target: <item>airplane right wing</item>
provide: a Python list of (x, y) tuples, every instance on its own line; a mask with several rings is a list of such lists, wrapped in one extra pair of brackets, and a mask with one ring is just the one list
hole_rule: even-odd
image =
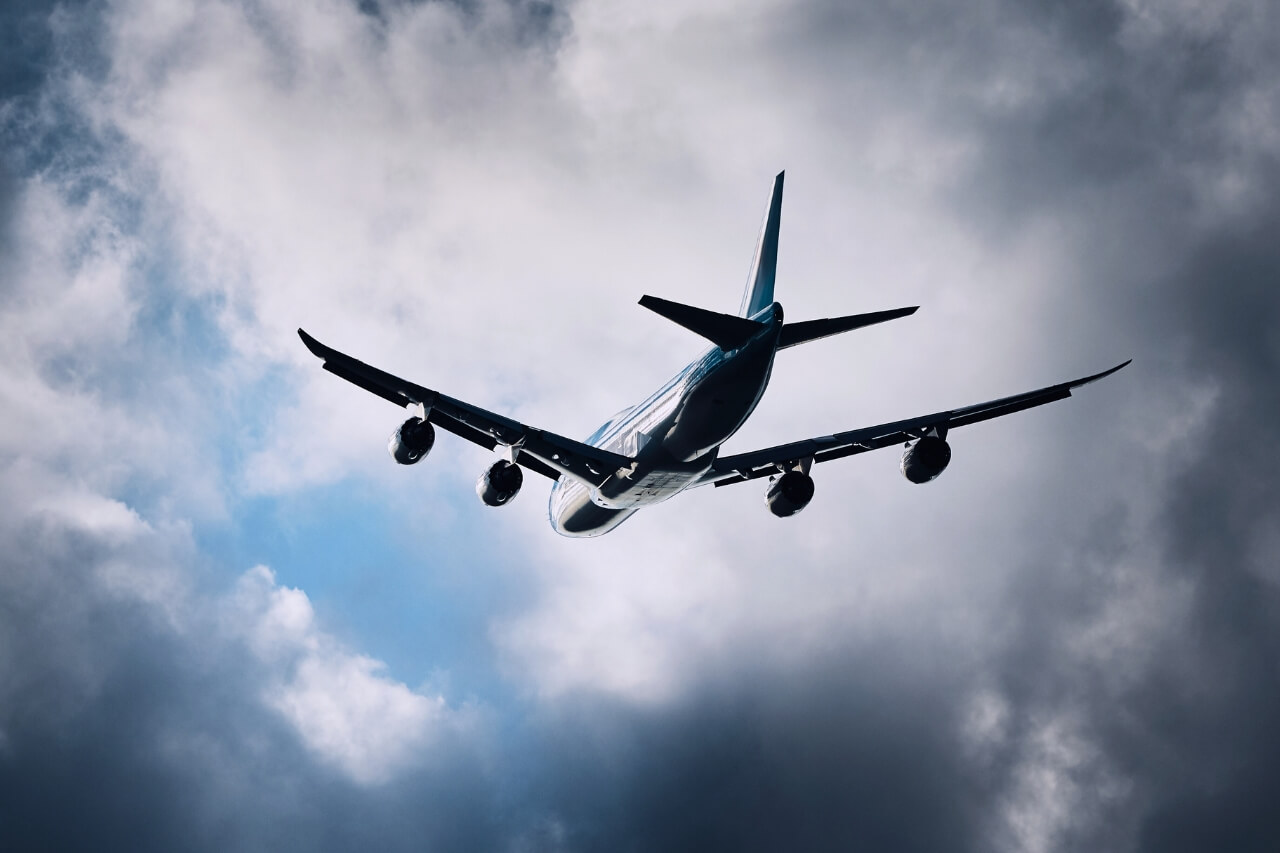
[(632, 464), (629, 458), (553, 433), (535, 428), (397, 377), (322, 344), (300, 328), (299, 336), (310, 351), (324, 361), (324, 369), (399, 406), (411, 408), (430, 423), (487, 449), (503, 446), (512, 448), (515, 463), (553, 479), (566, 475), (596, 488), (617, 470)]
[(719, 457), (697, 485), (725, 486), (779, 473), (804, 461), (824, 462), (918, 439), (935, 429), (942, 432), (962, 426), (1028, 409), (1071, 396), (1072, 390), (1110, 375), (1129, 364), (1131, 360), (1098, 374), (1025, 393), (957, 409), (800, 441), (746, 453)]

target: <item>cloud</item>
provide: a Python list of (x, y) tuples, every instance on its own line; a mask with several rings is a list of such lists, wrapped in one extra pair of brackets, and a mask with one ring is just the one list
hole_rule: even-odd
[(271, 664), (275, 674), (263, 687), (265, 703), (280, 713), (297, 731), (307, 747), (344, 770), (360, 783), (385, 782), (402, 764), (415, 762), (435, 729), (445, 723), (446, 710), (441, 698), (424, 696), (382, 674), (386, 666), (379, 661), (347, 650), (316, 626), (314, 612), (305, 592), (278, 586), (270, 570), (259, 565), (245, 574), (238, 582), (232, 598), (234, 604), (229, 619), (261, 662)]
[[(25, 56), (7, 55), (0, 306), (0, 532), (0, 806), (15, 846), (86, 847), (107, 833), (145, 849), (199, 839), (211, 847), (736, 848), (1269, 849), (1277, 835), (1267, 775), (1277, 756), (1276, 624), (1274, 412), (1277, 138), (1274, 14), (1267, 4), (1004, 3), (710, 5), (478, 3), (164, 4), (137, 0), (83, 17), (24, 6)], [(709, 306), (734, 306), (769, 175), (789, 170), (780, 273), (789, 317), (924, 304), (912, 320), (783, 354), (766, 401), (733, 450), (1033, 388), (1135, 356), (1133, 367), (1072, 400), (954, 435), (957, 459), (945, 478), (920, 490), (900, 482), (891, 453), (822, 467), (814, 506), (784, 525), (767, 518), (753, 485), (697, 492), (641, 514), (598, 543), (554, 539), (534, 490), (501, 514), (472, 506), (468, 485), (483, 456), (443, 441), (422, 472), (392, 471), (381, 444), (399, 416), (320, 370), (292, 333), (298, 324), (365, 360), (558, 431), (584, 433), (675, 371), (699, 344), (630, 305), (645, 291)], [(386, 623), (427, 621), (415, 608), (428, 593), (467, 666), (496, 672), (478, 696), (452, 695), (447, 671), (414, 688), (384, 653), (387, 636), (343, 619), (359, 602), (325, 573), (355, 576)], [(359, 567), (262, 558), (247, 528), (328, 487), (343, 505), (274, 534), (292, 543), (336, 542), (365, 494), (398, 543), (351, 541)], [(424, 642), (407, 654), (430, 672), (440, 648)]]
[[(24, 678), (36, 675), (25, 647), (33, 641), (49, 647), (37, 658), (50, 658), (44, 678), (67, 679), (50, 700), (66, 702), (69, 692), (91, 700), (127, 653), (115, 631), (141, 630), (163, 646), (175, 646), (162, 657), (165, 666), (198, 666), (199, 657), (243, 658), (242, 645), (255, 664), (242, 686), (255, 688), (261, 705), (276, 712), (307, 748), (360, 784), (382, 782), (425, 758), (435, 733), (464, 723), (439, 697), (424, 695), (385, 675), (382, 662), (352, 651), (318, 624), (305, 592), (279, 586), (270, 570), (259, 565), (244, 574), (224, 599), (197, 596), (183, 562), (190, 561), (190, 538), (185, 528), (155, 529), (122, 503), (72, 489), (36, 499), (29, 509), (12, 512), (7, 531), (15, 545), (4, 572), (6, 600), (29, 615), (12, 610), (14, 646), (5, 667), (17, 689), (7, 697), (10, 716), (33, 711), (33, 698), (22, 689)], [(117, 624), (109, 638), (97, 637), (99, 618)], [(12, 490), (6, 500), (16, 510)]]
[[(352, 651), (318, 624), (304, 593), (277, 585), (268, 569), (254, 567), (225, 597), (202, 594), (192, 572), (192, 547), (183, 530), (153, 528), (125, 505), (74, 491), (42, 499), (28, 512), (17, 507), (12, 480), (6, 475), (5, 557), (0, 563), (0, 597), (4, 614), (0, 645), (0, 785), (4, 795), (5, 838), (16, 847), (87, 848), (110, 832), (140, 849), (166, 849), (187, 840), (198, 848), (255, 847), (292, 837), (338, 847), (361, 834), (335, 825), (377, 805), (364, 792), (394, 782), (448, 804), (451, 794), (438, 788), (453, 778), (471, 801), (449, 805), (454, 818), (441, 830), (435, 813), (415, 822), (414, 838), (443, 838), (470, 824), (467, 809), (488, 808), (476, 788), (477, 761), (467, 751), (484, 741), (476, 714), (454, 712), (437, 697), (413, 690), (385, 674), (381, 662)], [(325, 814), (325, 802), (341, 803), (341, 813)]]

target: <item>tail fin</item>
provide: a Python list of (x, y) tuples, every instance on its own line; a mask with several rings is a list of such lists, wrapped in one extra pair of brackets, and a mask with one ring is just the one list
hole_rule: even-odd
[(725, 352), (741, 347), (755, 335), (766, 328), (766, 324), (736, 316), (723, 314), (646, 295), (639, 300), (639, 304), (710, 340)]
[(774, 290), (782, 198), (785, 170), (776, 176), (773, 185), (769, 204), (764, 223), (762, 227), (739, 313), (740, 317), (749, 318), (774, 302)]

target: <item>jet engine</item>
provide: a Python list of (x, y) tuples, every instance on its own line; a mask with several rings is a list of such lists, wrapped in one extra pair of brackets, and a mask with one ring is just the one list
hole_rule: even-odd
[(434, 445), (435, 437), (434, 427), (428, 422), (413, 416), (405, 421), (389, 439), (388, 450), (396, 462), (403, 465), (414, 464), (426, 456)]
[(810, 476), (798, 470), (791, 470), (772, 481), (766, 494), (766, 502), (771, 512), (778, 517), (790, 517), (806, 507), (814, 495), (814, 482)]
[(523, 482), (522, 469), (517, 465), (500, 459), (486, 470), (476, 482), (476, 492), (484, 504), (495, 507), (504, 505), (513, 499), (519, 491)]
[(916, 484), (922, 484), (931, 481), (941, 474), (950, 462), (952, 453), (949, 445), (946, 440), (935, 435), (926, 435), (905, 450), (901, 462), (901, 471), (908, 480)]

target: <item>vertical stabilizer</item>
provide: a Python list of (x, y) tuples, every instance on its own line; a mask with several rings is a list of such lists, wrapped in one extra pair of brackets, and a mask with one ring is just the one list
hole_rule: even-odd
[(769, 205), (761, 231), (739, 314), (743, 317), (750, 317), (773, 303), (782, 198), (785, 171), (776, 175), (772, 188)]

